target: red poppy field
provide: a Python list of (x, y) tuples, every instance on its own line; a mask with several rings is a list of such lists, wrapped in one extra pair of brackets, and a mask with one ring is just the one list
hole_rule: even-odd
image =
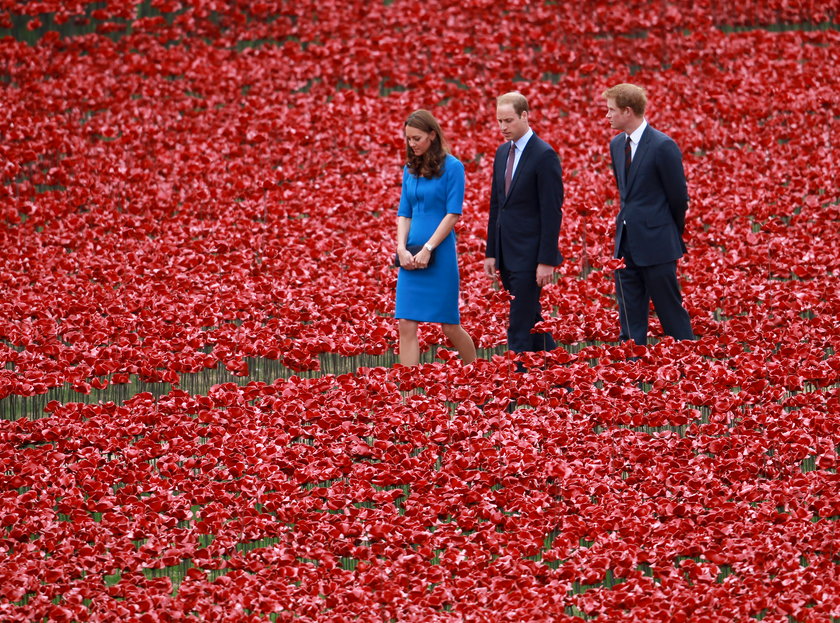
[[(840, 622), (840, 183), (840, 103), (840, 32), (837, 2), (744, 1), (735, 9), (700, 1), (599, 3), (392, 0), (374, 3), (182, 0), (107, 2), (0, 2), (0, 176), (0, 465), (0, 621), (784, 621)], [(626, 80), (646, 86), (649, 120), (681, 146), (691, 195), (680, 276), (697, 341), (674, 342), (652, 321), (653, 343), (647, 349), (619, 343), (611, 257), (616, 194), (609, 161), (603, 89)], [(533, 127), (562, 157), (566, 197), (560, 247), (567, 260), (543, 295), (559, 350), (525, 357), (526, 375), (504, 349), (507, 299), (481, 272), (493, 153), (499, 142), (494, 97), (513, 88), (529, 96)], [(480, 360), (464, 367), (433, 326), (420, 332), (425, 362), (414, 369), (396, 366), (393, 255), (403, 153), (402, 122), (416, 107), (433, 110), (467, 171), (466, 200), (458, 227), (463, 323), (480, 348)]]

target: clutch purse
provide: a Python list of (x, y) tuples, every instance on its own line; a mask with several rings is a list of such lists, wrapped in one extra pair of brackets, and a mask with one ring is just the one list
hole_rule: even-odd
[[(408, 252), (413, 256), (420, 252), (423, 248), (423, 245), (412, 245), (406, 247)], [(395, 254), (394, 263), (394, 267), (400, 267), (399, 253)], [(427, 267), (432, 265), (435, 257), (434, 251), (432, 251), (430, 255), (429, 261)]]

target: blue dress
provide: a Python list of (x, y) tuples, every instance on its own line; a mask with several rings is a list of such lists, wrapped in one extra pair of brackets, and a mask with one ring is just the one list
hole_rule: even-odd
[[(460, 324), (459, 303), (459, 274), (456, 249), (456, 240), (454, 229), (433, 252), (434, 259), (428, 268), (411, 270), (399, 269), (396, 290), (396, 308), (395, 317), (417, 321), (452, 324)], [(412, 175), (405, 166), (403, 173), (402, 188), (398, 216), (410, 218), (411, 222), (406, 246), (421, 245), (429, 240), (446, 214), (461, 214), (465, 187), (464, 167), (460, 161), (451, 155), (447, 155), (443, 165), (442, 175), (437, 178), (429, 179)]]

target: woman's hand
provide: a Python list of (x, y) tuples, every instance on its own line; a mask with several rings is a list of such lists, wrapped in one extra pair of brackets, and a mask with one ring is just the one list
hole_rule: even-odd
[(420, 269), (424, 269), (428, 267), (429, 261), (431, 257), (431, 252), (424, 246), (417, 254), (413, 256), (415, 268)]
[(411, 255), (405, 247), (403, 247), (398, 249), (397, 253), (398, 253), (400, 263), (400, 267), (408, 270), (412, 270), (416, 268), (414, 256)]

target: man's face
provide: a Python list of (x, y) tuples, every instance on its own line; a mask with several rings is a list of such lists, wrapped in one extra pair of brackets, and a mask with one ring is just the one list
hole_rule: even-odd
[(522, 137), (528, 130), (529, 126), (528, 119), (528, 112), (524, 110), (521, 116), (516, 114), (513, 105), (509, 104), (503, 104), (497, 107), (497, 118), (501, 132), (505, 139), (515, 141)]
[(626, 131), (629, 123), (633, 117), (632, 109), (628, 107), (623, 108), (618, 108), (614, 98), (607, 98), (607, 111), (606, 116), (610, 123), (612, 128), (621, 131)]

